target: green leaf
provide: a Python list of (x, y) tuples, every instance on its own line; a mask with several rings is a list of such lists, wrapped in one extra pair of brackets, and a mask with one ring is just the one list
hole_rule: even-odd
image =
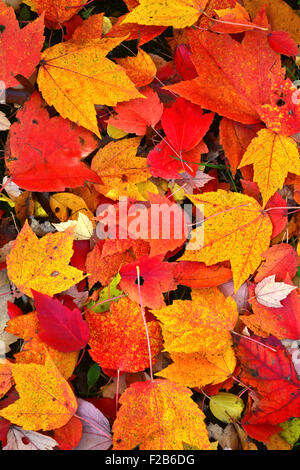
[[(97, 302), (93, 301), (91, 301), (87, 304), (87, 308), (97, 313), (101, 313), (106, 311), (109, 310), (109, 306), (110, 302), (101, 303), (107, 299), (117, 297), (123, 294), (123, 291), (117, 289), (117, 285), (118, 285), (121, 279), (121, 277), (119, 273), (118, 273), (111, 281), (109, 286), (105, 287), (100, 293), (99, 298)], [(120, 299), (118, 299), (110, 301), (113, 302), (117, 301)], [(95, 308), (92, 306), (96, 304)], [(100, 305), (96, 305), (99, 304), (100, 303)]]
[(99, 365), (96, 363), (94, 363), (90, 368), (87, 374), (87, 378), (88, 392), (89, 393), (92, 388), (97, 382), (99, 378), (101, 373), (101, 369)]

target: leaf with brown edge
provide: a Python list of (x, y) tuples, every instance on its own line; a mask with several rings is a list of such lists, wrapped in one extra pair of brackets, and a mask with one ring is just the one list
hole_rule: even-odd
[(75, 39), (54, 46), (45, 50), (42, 55), (42, 59), (37, 81), (41, 92), (46, 102), (50, 105), (54, 106), (63, 118), (67, 118), (90, 130), (100, 137), (94, 104), (101, 105), (114, 106), (119, 102), (142, 97), (121, 67), (106, 58), (108, 53), (126, 38), (89, 39), (79, 44)]
[(52, 296), (57, 293), (61, 292), (76, 284), (85, 278), (82, 272), (68, 264), (73, 254), (73, 237), (70, 232), (58, 233), (49, 233), (39, 240), (26, 221), (26, 222), (18, 236), (11, 251), (7, 257), (7, 270), (9, 279), (25, 294), (32, 298), (31, 288), (35, 289), (44, 294)]
[(12, 8), (8, 7), (1, 1), (0, 6), (0, 22), (2, 29), (0, 39), (0, 75), (1, 79), (5, 84), (6, 88), (18, 86), (19, 82), (14, 77), (19, 74), (27, 78), (29, 78), (40, 61), (41, 51), (44, 41), (44, 15), (29, 24), (22, 29), (19, 28), (19, 24)]
[(236, 358), (231, 344), (230, 343), (222, 349), (217, 351), (208, 352), (204, 354), (196, 352), (188, 354), (182, 353), (172, 353), (171, 356), (173, 363), (155, 375), (166, 378), (181, 385), (193, 388), (196, 387), (202, 387), (210, 384), (212, 385), (224, 382), (234, 372), (236, 364)]
[(184, 450), (183, 441), (202, 450), (210, 450), (210, 445), (204, 421), (204, 415), (196, 403), (191, 400), (192, 391), (167, 380), (158, 379), (154, 381), (138, 382), (131, 385), (123, 394), (120, 399), (121, 406), (113, 426), (114, 444), (113, 450), (130, 450), (138, 446), (142, 450)]
[(61, 375), (48, 354), (46, 358), (45, 365), (29, 364), (12, 364), (12, 372), (20, 398), (12, 404), (0, 411), (0, 415), (26, 430), (51, 430), (62, 427), (70, 420), (77, 410), (77, 401), (69, 385)]
[[(146, 333), (140, 306), (136, 303), (127, 298), (122, 298), (118, 302), (110, 304), (110, 312), (102, 313), (87, 312), (86, 316), (86, 320), (90, 329), (90, 337), (89, 344), (91, 348), (89, 352), (94, 361), (102, 367), (121, 371), (134, 372), (142, 371), (150, 365), (149, 353)], [(147, 321), (147, 328), (149, 333), (152, 361), (159, 352), (162, 346), (160, 327), (157, 321)]]
[[(272, 232), (272, 224), (270, 219), (255, 199), (246, 195), (219, 190), (215, 192), (210, 192), (188, 197), (202, 212), (204, 207), (204, 217), (202, 216), (192, 233), (184, 255), (179, 259), (186, 261), (198, 261), (203, 262), (207, 265), (211, 265), (228, 260), (231, 262), (235, 291), (236, 292), (243, 283), (258, 267), (262, 259), (262, 253), (268, 248)], [(202, 229), (204, 234), (204, 241), (202, 246)], [(204, 231), (200, 224), (203, 219)]]
[(256, 136), (250, 143), (245, 153), (239, 166), (240, 168), (246, 165), (253, 164), (254, 170), (254, 176), (253, 181), (257, 182), (263, 198), (263, 206), (264, 208), (268, 201), (278, 189), (281, 189), (287, 176), (289, 171), (300, 176), (300, 162), (299, 153), (295, 141), (288, 137), (276, 133), (268, 129), (261, 129)]
[(236, 304), (233, 298), (229, 297), (225, 298), (223, 294), (216, 288), (201, 289), (196, 289), (192, 291), (192, 301), (175, 300), (172, 305), (169, 305), (158, 310), (152, 310), (152, 312), (161, 323), (165, 349), (172, 353), (200, 353), (204, 354), (211, 351), (219, 351), (227, 346), (231, 343), (231, 335), (230, 331), (234, 329), (238, 316)]

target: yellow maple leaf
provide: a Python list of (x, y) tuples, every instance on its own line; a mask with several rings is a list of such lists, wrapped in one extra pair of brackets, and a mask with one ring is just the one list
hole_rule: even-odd
[(195, 402), (191, 398), (192, 392), (187, 388), (178, 385), (168, 380), (159, 380), (152, 381), (136, 382), (126, 389), (120, 399), (121, 406), (113, 426), (114, 450), (130, 450), (138, 446), (142, 450), (183, 450), (183, 443), (196, 446), (201, 450), (210, 450), (210, 445), (204, 419), (204, 415)]
[(36, 312), (32, 312), (25, 315), (22, 315), (15, 317), (8, 321), (5, 331), (23, 339), (24, 343), (22, 350), (19, 352), (14, 354), (14, 357), (17, 363), (22, 363), (26, 364), (31, 363), (40, 364), (44, 364), (48, 353), (59, 371), (66, 380), (71, 377), (75, 368), (79, 355), (79, 351), (69, 352), (65, 353), (57, 350), (44, 343), (38, 336), (39, 323)]
[[(97, 152), (92, 161), (91, 168), (99, 175), (103, 182), (103, 185), (96, 185), (96, 190), (115, 201), (121, 196), (125, 196), (140, 200), (144, 200), (140, 193), (137, 185), (142, 182), (145, 182), (151, 175), (148, 168), (146, 158), (138, 157), (136, 155), (141, 138), (132, 138), (115, 142), (111, 142)], [(152, 182), (150, 188), (148, 188), (149, 192), (153, 188), (152, 192), (156, 192), (156, 188)]]
[(7, 257), (7, 271), (9, 279), (17, 286), (20, 291), (32, 298), (31, 288), (37, 291), (50, 296), (68, 289), (86, 277), (76, 268), (69, 266), (69, 262), (73, 254), (73, 238), (72, 233), (67, 232), (63, 233), (49, 233), (40, 239), (36, 236), (26, 220), (26, 222), (18, 236), (11, 251)]
[(179, 353), (172, 353), (171, 356), (173, 363), (158, 373), (157, 375), (168, 379), (172, 381), (188, 387), (202, 387), (209, 384), (217, 384), (224, 381), (234, 372), (236, 364), (236, 358), (231, 344), (229, 343), (223, 349), (206, 353), (205, 355), (201, 353), (193, 353), (189, 354)]
[[(244, 281), (255, 271), (262, 260), (262, 254), (269, 246), (273, 228), (270, 218), (255, 199), (246, 195), (218, 190), (218, 191), (187, 197), (202, 211), (204, 207), (204, 217), (199, 220), (196, 228), (192, 232), (190, 240), (183, 255), (179, 260), (198, 261), (205, 262), (206, 265), (212, 265), (222, 261), (230, 260), (233, 274), (235, 293)], [(195, 240), (201, 239), (202, 233), (204, 234), (204, 244), (197, 249), (191, 248), (196, 244)]]
[(248, 146), (240, 164), (239, 168), (252, 164), (254, 168), (254, 176), (253, 180), (257, 182), (263, 198), (263, 207), (278, 189), (281, 189), (287, 176), (288, 172), (300, 175), (300, 160), (296, 142), (290, 138), (276, 133), (268, 129), (261, 129)]
[(12, 404), (0, 411), (0, 415), (26, 430), (51, 430), (59, 428), (66, 424), (72, 417), (77, 409), (77, 401), (70, 386), (61, 375), (49, 356), (46, 357), (45, 365), (31, 364), (11, 364), (12, 372), (16, 385), (16, 389), (20, 398)]
[(217, 351), (227, 346), (231, 341), (231, 336), (230, 331), (234, 328), (238, 318), (236, 303), (232, 297), (225, 298), (223, 294), (215, 287), (212, 288), (192, 290), (192, 301), (184, 300), (175, 300), (172, 305), (164, 307), (159, 310), (152, 310), (152, 313), (161, 321), (165, 349), (172, 353), (177, 352), (189, 353), (200, 352), (204, 354), (213, 351)]
[(95, 105), (103, 105), (114, 106), (121, 101), (128, 101), (134, 98), (143, 98), (143, 95), (138, 92), (134, 85), (120, 66), (107, 59), (106, 55), (126, 38), (119, 38), (91, 39), (80, 42), (71, 40), (46, 49), (42, 55), (38, 77), (39, 88), (44, 98), (49, 105), (53, 105), (62, 117), (66, 118), (90, 130), (100, 137), (96, 116)]
[(171, 26), (175, 28), (182, 28), (193, 25), (198, 20), (204, 9), (208, 1), (209, 0), (140, 0), (139, 5), (130, 12), (125, 18), (122, 23), (136, 23), (144, 25)]

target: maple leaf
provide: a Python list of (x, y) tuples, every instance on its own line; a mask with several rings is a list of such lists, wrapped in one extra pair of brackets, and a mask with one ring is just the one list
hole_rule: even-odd
[(85, 0), (26, 0), (23, 2), (30, 6), (32, 10), (36, 12), (40, 15), (45, 11), (45, 18), (48, 28), (52, 29), (56, 29), (61, 28), (62, 23), (66, 22), (79, 11), (86, 2)]
[[(126, 298), (122, 298), (116, 303), (112, 303), (110, 307), (110, 312), (100, 314), (93, 312), (86, 312), (86, 320), (89, 326), (91, 334), (89, 342), (91, 348), (89, 352), (91, 356), (101, 367), (123, 371), (134, 372), (142, 371), (149, 366), (149, 353), (146, 333), (140, 306), (134, 302)], [(150, 340), (152, 359), (158, 354), (161, 348), (160, 328), (158, 322), (150, 320), (147, 324)]]
[(286, 284), (283, 282), (275, 282), (275, 274), (274, 274), (265, 278), (256, 285), (255, 289), (255, 293), (257, 301), (262, 305), (273, 308), (281, 308), (282, 306), (281, 301), (287, 297), (291, 292), (297, 288), (297, 286), (293, 286)]
[(164, 340), (164, 346), (170, 352), (181, 352), (186, 353), (200, 352), (204, 354), (209, 351), (217, 351), (224, 348), (230, 343), (231, 339), (230, 331), (234, 329), (236, 323), (238, 318), (238, 314), (235, 301), (230, 297), (225, 298), (223, 294), (216, 288), (209, 288), (207, 289), (197, 289), (192, 292), (192, 301), (175, 300), (172, 305), (169, 305), (158, 310), (152, 310), (152, 312), (161, 323)]
[[(80, 160), (97, 148), (97, 142), (92, 133), (60, 117), (54, 117), (50, 119), (39, 93), (34, 93), (26, 104), (17, 114), (18, 121), (13, 124), (10, 130), (6, 153), (6, 164), (13, 181), (22, 188), (32, 191), (62, 191), (66, 188), (81, 186), (88, 180), (98, 184), (102, 180)], [(60, 133), (56, 132), (59, 127)]]
[(81, 281), (85, 276), (77, 269), (68, 265), (70, 259), (73, 253), (73, 238), (71, 233), (50, 233), (39, 240), (26, 221), (16, 240), (13, 248), (7, 258), (7, 267), (9, 279), (25, 294), (32, 298), (31, 288), (40, 290), (38, 292), (52, 296), (57, 293), (61, 292)]
[(166, 378), (183, 386), (193, 387), (202, 387), (209, 384), (218, 384), (223, 382), (234, 372), (236, 365), (236, 358), (232, 348), (232, 344), (228, 343), (229, 344), (222, 349), (217, 351), (207, 352), (205, 354), (196, 352), (187, 354), (180, 352), (181, 353), (171, 352), (171, 358), (174, 362), (156, 375)]
[(63, 352), (70, 352), (77, 351), (85, 347), (89, 338), (89, 330), (86, 323), (83, 319), (79, 309), (70, 310), (70, 309), (63, 305), (59, 301), (48, 296), (35, 291), (32, 289), (37, 315), (40, 325), (39, 337), (47, 344), (53, 348)]
[(280, 243), (269, 248), (266, 252), (262, 253), (262, 257), (265, 259), (259, 268), (257, 273), (255, 277), (255, 282), (258, 283), (265, 278), (273, 274), (277, 275), (276, 276), (276, 280), (283, 280), (288, 272), (292, 279), (296, 273), (298, 264), (298, 260), (296, 250), (290, 245), (286, 243)]
[(143, 25), (172, 26), (175, 28), (182, 28), (193, 25), (198, 19), (207, 3), (207, 0), (162, 0), (140, 0), (139, 5), (128, 14), (127, 14), (122, 23), (138, 23)]
[(39, 328), (39, 324), (36, 312), (31, 312), (26, 315), (22, 315), (12, 318), (8, 323), (6, 328), (7, 332), (11, 332), (24, 340), (24, 345), (21, 351), (14, 354), (17, 363), (24, 364), (34, 363), (37, 364), (44, 364), (47, 352), (48, 353), (61, 374), (66, 380), (71, 377), (75, 368), (78, 358), (79, 352), (64, 353), (52, 348), (42, 341), (38, 336)]
[[(265, 339), (253, 336), (253, 338), (259, 340), (263, 345), (241, 338), (236, 339), (237, 344), (236, 353), (241, 363), (242, 371), (239, 378), (245, 383), (256, 389), (261, 397), (257, 409), (253, 411), (243, 418), (242, 422), (243, 426), (250, 435), (256, 438), (255, 433), (255, 427), (261, 425), (269, 425), (272, 427), (268, 433), (268, 428), (263, 430), (267, 440), (269, 436), (281, 430), (278, 424), (292, 417), (298, 417), (299, 413), (300, 399), (300, 384), (291, 359), (287, 351), (276, 338), (272, 337)], [(264, 345), (275, 348), (275, 351), (265, 348)], [(262, 441), (261, 436), (257, 438)], [(276, 427), (274, 431), (274, 424)]]
[(294, 173), (300, 176), (300, 161), (299, 154), (296, 143), (290, 138), (278, 134), (268, 129), (263, 129), (258, 132), (257, 136), (252, 140), (245, 153), (239, 166), (239, 168), (253, 163), (254, 171), (254, 181), (257, 182), (263, 198), (263, 207), (268, 201), (277, 189), (281, 189), (289, 171)]
[(0, 415), (21, 427), (25, 430), (50, 430), (58, 428), (62, 426), (68, 422), (77, 410), (77, 401), (69, 385), (61, 375), (49, 356), (46, 357), (45, 365), (29, 364), (12, 364), (12, 372), (20, 398), (12, 404), (5, 408), (0, 410)]
[[(261, 207), (255, 199), (245, 195), (218, 190), (217, 192), (209, 192), (201, 195), (187, 196), (201, 210), (204, 205), (204, 246), (200, 246), (197, 240), (201, 240), (202, 226), (198, 227), (193, 231), (185, 252), (180, 260), (205, 262), (206, 265), (212, 265), (223, 261), (230, 260), (234, 283), (235, 293), (243, 283), (258, 267), (262, 259), (261, 255), (268, 248), (272, 230), (272, 224), (267, 214), (263, 212)], [(200, 249), (194, 249), (197, 244)], [(190, 242), (192, 249), (188, 249)], [(196, 234), (200, 232), (200, 237)]]
[(0, 22), (1, 26), (0, 43), (0, 75), (1, 79), (5, 84), (6, 88), (18, 86), (19, 83), (14, 76), (21, 75), (27, 78), (33, 73), (36, 66), (39, 62), (44, 41), (44, 15), (29, 24), (24, 29), (19, 29), (19, 25), (14, 12), (13, 8), (9, 8), (1, 2), (0, 5)]
[(41, 92), (47, 103), (54, 106), (61, 116), (87, 128), (100, 137), (94, 105), (98, 104), (114, 106), (120, 101), (127, 101), (133, 98), (144, 97), (136, 89), (121, 67), (105, 57), (108, 53), (122, 42), (124, 38), (91, 39), (79, 43), (72, 40), (59, 44), (47, 49), (43, 52), (37, 81)]
[(136, 156), (140, 141), (140, 138), (133, 138), (115, 142), (111, 142), (101, 149), (98, 152), (93, 159), (91, 167), (102, 179), (103, 185), (96, 185), (96, 190), (115, 201), (121, 196), (126, 196), (134, 198), (138, 200), (144, 199), (139, 192), (137, 184), (148, 179), (151, 175), (147, 166), (146, 159)]
[(261, 304), (255, 296), (255, 289), (254, 285), (250, 284), (249, 289), (249, 293), (250, 297), (249, 301), (253, 309), (254, 315), (246, 316), (242, 316), (241, 319), (247, 326), (254, 331), (257, 329), (267, 333), (266, 335), (271, 334), (280, 339), (290, 338), (291, 339), (299, 339), (300, 335), (300, 315), (299, 313), (300, 301), (297, 293), (288, 274), (285, 276), (285, 284), (293, 290), (291, 292), (283, 301), (280, 309)]
[[(158, 255), (153, 257), (147, 256), (140, 257), (135, 261), (125, 265), (120, 270), (120, 277), (121, 275), (120, 287), (124, 292), (128, 293), (129, 297), (138, 304), (141, 302), (144, 307), (146, 306), (152, 308), (160, 308), (165, 305), (164, 300), (163, 293), (176, 289), (177, 284), (174, 279), (174, 275), (175, 263), (168, 263), (163, 261), (163, 255)], [(138, 278), (138, 272), (137, 268), (139, 268), (139, 281)]]
[(144, 135), (147, 129), (147, 126), (155, 126), (161, 118), (163, 111), (163, 105), (160, 101), (158, 95), (150, 87), (141, 90), (146, 99), (140, 98), (132, 100), (127, 103), (121, 103), (114, 109), (117, 113), (116, 117), (112, 117), (108, 120), (108, 124), (129, 133), (134, 133), (138, 135)]
[(81, 212), (79, 212), (77, 221), (69, 220), (68, 222), (64, 222), (57, 224), (52, 224), (58, 232), (63, 232), (69, 228), (74, 226), (74, 240), (88, 240), (92, 237), (93, 233), (93, 225), (90, 219), (86, 215)]
[(204, 421), (204, 415), (197, 405), (191, 399), (192, 391), (167, 380), (158, 380), (153, 381), (137, 382), (126, 389), (120, 399), (121, 406), (113, 426), (113, 436), (114, 450), (129, 450), (138, 446), (142, 450), (183, 450), (183, 441), (202, 450), (210, 450), (210, 445)]

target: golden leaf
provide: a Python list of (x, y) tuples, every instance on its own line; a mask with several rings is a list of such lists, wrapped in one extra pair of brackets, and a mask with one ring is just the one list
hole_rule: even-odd
[(263, 198), (263, 207), (278, 189), (282, 188), (289, 171), (300, 176), (300, 164), (299, 153), (295, 141), (288, 137), (276, 133), (268, 129), (261, 129), (258, 133), (248, 146), (240, 164), (239, 168), (252, 164), (254, 168), (254, 176), (253, 181), (257, 182)]
[(66, 424), (72, 417), (77, 409), (77, 401), (70, 386), (61, 375), (57, 369), (49, 356), (47, 356), (45, 365), (29, 364), (12, 364), (12, 371), (18, 393), (20, 398), (12, 404), (0, 411), (0, 415), (21, 427), (25, 430), (43, 430), (45, 431), (59, 428)]
[(29, 296), (32, 297), (31, 287), (39, 292), (50, 296), (63, 291), (76, 284), (85, 278), (82, 272), (68, 264), (73, 254), (73, 237), (71, 233), (49, 233), (40, 239), (35, 235), (27, 221), (18, 236), (10, 253), (7, 257), (7, 270), (9, 279), (17, 286), (20, 291)]
[[(267, 213), (263, 211), (261, 207), (255, 199), (245, 195), (219, 190), (215, 192), (210, 192), (200, 195), (188, 196), (200, 211), (204, 209), (204, 218), (198, 221), (197, 228), (193, 230), (192, 235), (185, 252), (180, 260), (205, 262), (206, 265), (212, 265), (222, 261), (230, 260), (233, 273), (235, 292), (250, 275), (254, 273), (262, 260), (262, 253), (268, 248), (273, 228), (271, 221)], [(194, 250), (195, 240), (204, 233), (204, 245)]]

